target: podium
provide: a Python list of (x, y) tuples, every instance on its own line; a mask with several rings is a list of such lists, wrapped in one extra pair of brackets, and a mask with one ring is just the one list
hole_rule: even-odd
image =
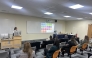
[(21, 36), (13, 36), (13, 38), (11, 39), (6, 39), (0, 40), (0, 49), (13, 48), (20, 48), (21, 46), (21, 40), (22, 40)]
[(13, 47), (16, 48), (20, 48), (21, 46), (21, 38), (22, 40), (21, 36), (14, 36), (13, 39)]

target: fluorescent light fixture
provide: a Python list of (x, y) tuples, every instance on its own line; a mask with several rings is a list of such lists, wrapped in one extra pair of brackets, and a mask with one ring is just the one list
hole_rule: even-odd
[(76, 9), (84, 7), (85, 6), (83, 6), (79, 4), (75, 4), (77, 5), (69, 6), (69, 8)]
[(67, 18), (72, 16), (65, 16), (63, 17), (67, 17)]
[(13, 5), (12, 4), (11, 8), (18, 9), (22, 9), (24, 7)]
[(79, 20), (84, 19), (82, 18), (76, 18)]
[(49, 15), (54, 14), (50, 12), (45, 12), (47, 13), (43, 13)]
[(91, 14), (92, 16), (92, 13), (88, 13)]

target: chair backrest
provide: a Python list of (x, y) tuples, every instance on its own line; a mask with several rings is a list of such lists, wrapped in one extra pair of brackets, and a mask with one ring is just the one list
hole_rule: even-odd
[(18, 49), (13, 49), (14, 53), (16, 54), (20, 52), (22, 50)]
[(88, 44), (86, 43), (85, 42), (82, 46), (82, 49), (86, 49)]
[(0, 52), (0, 58), (7, 58), (9, 56), (7, 51), (3, 51), (5, 52)]
[(35, 52), (36, 48), (36, 45), (35, 47), (31, 47), (33, 51), (34, 50)]
[(66, 42), (61, 42), (61, 46), (65, 46)]
[(70, 50), (70, 52), (71, 54), (75, 52), (77, 48), (77, 46), (72, 46)]
[(27, 54), (22, 54), (16, 57), (17, 58), (28, 58)]
[(53, 57), (53, 58), (57, 58), (59, 54), (60, 50), (58, 50), (54, 52)]
[(46, 49), (48, 49), (48, 50), (54, 45), (52, 44), (48, 44), (47, 46), (46, 44)]

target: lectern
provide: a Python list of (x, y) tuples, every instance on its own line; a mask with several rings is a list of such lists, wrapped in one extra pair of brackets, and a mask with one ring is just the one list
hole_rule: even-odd
[(21, 38), (22, 40), (21, 36), (13, 36), (13, 44), (14, 48), (20, 48), (21, 46)]

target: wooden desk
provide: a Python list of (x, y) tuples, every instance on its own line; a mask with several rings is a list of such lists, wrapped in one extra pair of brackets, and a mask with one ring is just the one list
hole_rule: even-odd
[(1, 49), (9, 48), (13, 48), (13, 39), (3, 39), (5, 40), (1, 40)]
[(10, 48), (20, 48), (21, 46), (21, 36), (14, 36), (13, 39), (8, 39), (0, 40), (0, 47), (1, 49)]

